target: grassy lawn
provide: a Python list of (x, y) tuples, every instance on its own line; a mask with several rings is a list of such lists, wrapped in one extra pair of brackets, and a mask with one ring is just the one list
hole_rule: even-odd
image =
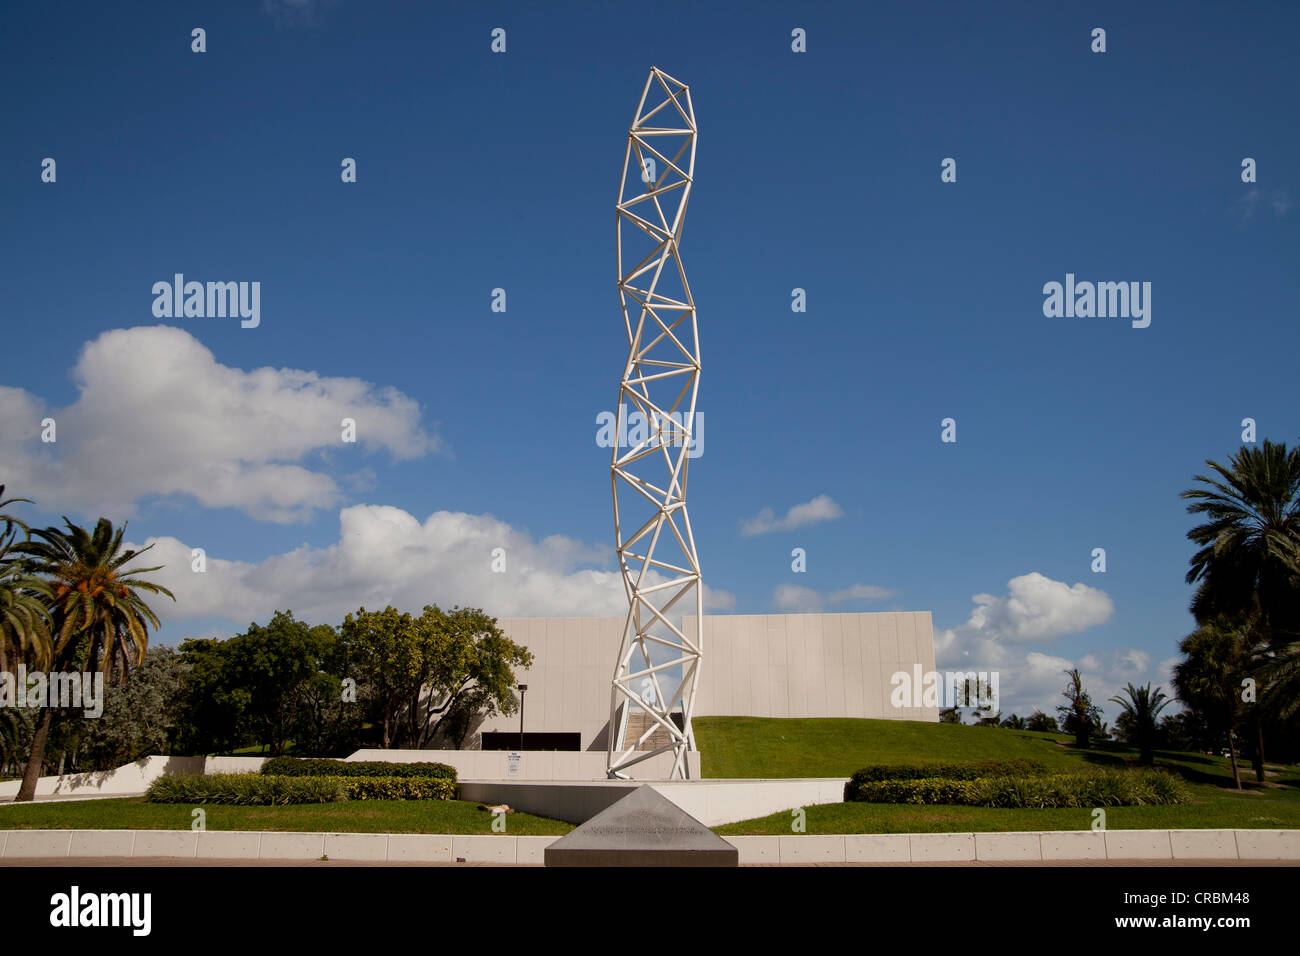
[[(207, 829), (330, 832), (372, 832), (491, 835), (491, 815), (470, 801), (355, 801), (269, 807), (204, 805)], [(191, 805), (150, 803), (139, 798), (23, 804), (0, 804), (0, 829), (191, 829)], [(518, 812), (507, 815), (507, 835), (562, 835), (574, 828), (570, 823)]]
[[(1082, 770), (1092, 766), (1121, 767), (1136, 761), (1136, 749), (1111, 742), (1083, 752), (1074, 749), (1065, 735), (947, 724), (855, 719), (780, 719), (733, 717), (700, 717), (694, 723), (705, 778), (846, 777), (864, 766), (875, 764), (910, 764), (1016, 757), (1036, 760), (1056, 771)], [(1188, 782), (1195, 803), (1180, 806), (1108, 808), (1106, 822), (1109, 829), (1172, 828), (1300, 828), (1300, 768), (1268, 764), (1267, 785), (1258, 787), (1248, 765), (1242, 768), (1243, 792), (1233, 790), (1229, 759), (1195, 753), (1157, 751), (1156, 766), (1178, 774)], [(1089, 829), (1092, 822), (1091, 810), (1063, 809), (1016, 810), (958, 806), (839, 803), (807, 807), (807, 833), (948, 832)], [(791, 814), (787, 812), (716, 828), (720, 834), (791, 834)]]
[(1079, 766), (1078, 757), (1055, 744), (1066, 738), (1053, 734), (906, 721), (858, 719), (792, 719), (736, 717), (698, 717), (692, 721), (702, 761), (702, 775), (707, 778), (849, 777), (860, 768), (874, 764), (904, 764), (1001, 758), (1027, 758), (1065, 769)]
[[(1111, 742), (1078, 752), (1063, 735), (946, 724), (856, 719), (779, 719), (703, 716), (694, 722), (705, 778), (849, 777), (856, 770), (875, 763), (909, 764), (1017, 757), (1036, 760), (1056, 771), (1080, 770), (1092, 766), (1121, 767), (1136, 761), (1135, 749)], [(1108, 829), (1169, 828), (1300, 829), (1300, 768), (1269, 764), (1266, 785), (1257, 786), (1248, 766), (1242, 768), (1244, 791), (1233, 790), (1229, 760), (1218, 756), (1159, 751), (1156, 766), (1178, 774), (1187, 781), (1194, 803), (1180, 806), (1107, 808)], [(209, 830), (244, 830), (491, 834), (491, 815), (464, 801), (356, 801), (340, 803), (268, 807), (205, 806)], [(806, 807), (808, 834), (1054, 830), (1091, 828), (1092, 811), (1084, 809), (1013, 810), (958, 806), (839, 803)], [(190, 829), (192, 806), (147, 803), (138, 798), (26, 805), (0, 804), (0, 828)], [(723, 835), (791, 834), (789, 811), (716, 828)], [(563, 835), (574, 827), (561, 821), (516, 812), (507, 818), (509, 835)]]

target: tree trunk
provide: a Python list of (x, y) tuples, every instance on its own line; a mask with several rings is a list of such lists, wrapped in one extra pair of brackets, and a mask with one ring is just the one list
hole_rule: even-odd
[(1235, 788), (1239, 790), (1242, 789), (1234, 742), (1231, 729), (1228, 732), (1228, 746), (1234, 781)]
[(1254, 766), (1257, 782), (1262, 783), (1265, 781), (1264, 761), (1265, 760), (1263, 730), (1262, 726), (1263, 722), (1256, 712), (1255, 724), (1256, 734), (1256, 745), (1254, 759)]
[(36, 794), (37, 782), (40, 776), (53, 714), (52, 708), (46, 707), (43, 711), (42, 718), (36, 729), (33, 739), (30, 753), (20, 789), (14, 802), (31, 802)]

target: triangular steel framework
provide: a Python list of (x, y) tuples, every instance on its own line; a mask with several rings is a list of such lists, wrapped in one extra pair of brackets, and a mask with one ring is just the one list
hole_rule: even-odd
[[(642, 440), (614, 443), (611, 471), (617, 553), (629, 608), (612, 686), (607, 767), (610, 777), (626, 778), (628, 768), (661, 752), (673, 752), (672, 778), (690, 777), (687, 753), (695, 749), (691, 717), (702, 655), (700, 634), (687, 635), (671, 618), (693, 611), (696, 624), (702, 620), (702, 577), (686, 505), (687, 470), (696, 421), (695, 414), (701, 364), (695, 307), (678, 252), (693, 177), (697, 130), (688, 87), (652, 66), (629, 133), (616, 212), (618, 289), (629, 349), (619, 392), (619, 416), (627, 409), (640, 412), (648, 426)], [(649, 727), (636, 741), (624, 741), (627, 713), (633, 705), (650, 715)], [(660, 675), (680, 667), (681, 680), (671, 697), (662, 692)], [(638, 749), (658, 731), (666, 732), (668, 743), (652, 749)], [(673, 718), (680, 708), (681, 726)]]

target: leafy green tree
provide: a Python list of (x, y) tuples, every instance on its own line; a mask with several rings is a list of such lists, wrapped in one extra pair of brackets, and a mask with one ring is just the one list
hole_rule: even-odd
[(1025, 729), (1030, 731), (1041, 732), (1059, 733), (1060, 731), (1056, 719), (1036, 709), (1034, 713), (1026, 719), (1025, 725)]
[(327, 625), (310, 626), (295, 619), (291, 611), (277, 611), (265, 627), (252, 623), (246, 631), (226, 642), (224, 687), (228, 696), (238, 700), (243, 717), (251, 734), (275, 756), (283, 755), (299, 712), (323, 666), (324, 659), (333, 647), (334, 631)]
[(1013, 713), (1012, 715), (1001, 722), (1000, 726), (1005, 729), (1022, 730), (1028, 729), (1026, 719)]
[(156, 646), (149, 649), (142, 664), (132, 672), (131, 679), (122, 685), (105, 688), (103, 715), (94, 719), (84, 718), (72, 723), (77, 730), (74, 770), (89, 763), (89, 769), (107, 770), (152, 754), (172, 754), (181, 715), (186, 668), (180, 655), (172, 647)]
[(244, 714), (245, 696), (231, 693), (226, 642), (215, 638), (189, 638), (182, 641), (178, 649), (185, 671), (182, 695), (183, 703), (178, 730), (179, 748), (183, 753), (201, 755), (230, 752), (246, 742), (245, 730), (248, 724)]
[[(125, 566), (153, 546), (137, 550), (121, 547), (126, 524), (114, 531), (111, 521), (100, 517), (92, 533), (64, 518), (66, 531), (56, 528), (32, 531), (32, 539), (13, 548), (26, 557), (31, 572), (46, 579), (53, 591), (50, 603), (52, 650), (51, 669), (74, 671), (103, 671), (106, 685), (124, 682), (130, 669), (142, 661), (147, 647), (149, 627), (157, 628), (161, 623), (140, 592), (174, 597), (166, 588), (138, 577), (162, 566), (126, 571)], [(31, 801), (42, 769), (54, 708), (46, 707), (37, 728), (17, 801)]]
[(961, 724), (962, 722), (960, 711), (957, 707), (942, 708), (939, 712), (940, 723), (946, 723)]
[(456, 607), (449, 613), (428, 605), (418, 618), (390, 607), (376, 613), (362, 608), (346, 617), (338, 632), (342, 672), (365, 688), (370, 717), (380, 731), (380, 746), (421, 748), (446, 729), (453, 741), (465, 725), (467, 707), (472, 703), (472, 712), (486, 717), (494, 713), (512, 714), (517, 706), (513, 693), (515, 667), (529, 667), (534, 659), (527, 649), (511, 641), (499, 628), (495, 619), (479, 609)]
[(1169, 704), (1170, 700), (1159, 687), (1152, 691), (1150, 682), (1139, 689), (1129, 682), (1125, 689), (1126, 699), (1116, 695), (1109, 699), (1121, 707), (1122, 713), (1119, 727), (1122, 739), (1129, 743), (1137, 745), (1139, 749), (1139, 763), (1150, 767), (1154, 761), (1153, 749), (1157, 730), (1156, 720), (1162, 710)]
[(1069, 679), (1063, 695), (1068, 703), (1057, 707), (1058, 713), (1061, 717), (1061, 729), (1066, 733), (1074, 735), (1076, 748), (1087, 749), (1090, 743), (1090, 738), (1101, 726), (1101, 710), (1093, 704), (1091, 696), (1084, 690), (1078, 668), (1064, 671)]

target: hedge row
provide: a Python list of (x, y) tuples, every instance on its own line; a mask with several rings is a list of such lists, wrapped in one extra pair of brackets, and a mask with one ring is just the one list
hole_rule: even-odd
[(426, 762), (408, 763), (377, 761), (348, 761), (324, 758), (275, 757), (266, 761), (260, 772), (269, 776), (320, 777), (326, 776), (359, 777), (439, 778), (456, 783), (457, 775), (456, 769), (443, 763)]
[(336, 802), (347, 798), (339, 778), (268, 776), (252, 773), (162, 776), (154, 780), (146, 794), (147, 801), (162, 803), (247, 805), (279, 805)]
[(952, 780), (969, 780), (992, 777), (1041, 775), (1047, 771), (1046, 765), (1034, 760), (1014, 758), (1010, 759), (990, 759), (957, 763), (939, 763), (916, 765), (879, 765), (866, 767), (856, 772), (850, 780), (850, 786), (855, 787), (863, 783), (890, 780), (910, 780), (940, 778)]
[(456, 782), (441, 777), (317, 776), (293, 776), (240, 773), (232, 774), (165, 776), (156, 779), (145, 794), (148, 801), (162, 803), (246, 805), (282, 805), (337, 802), (347, 800), (450, 800), (456, 796)]
[(1190, 802), (1190, 795), (1181, 779), (1162, 771), (1097, 769), (1084, 772), (1023, 777), (1007, 776), (962, 780), (939, 778), (867, 781), (858, 784), (851, 794), (846, 792), (846, 800), (881, 803), (968, 805), (1001, 808), (1090, 808), (1111, 806), (1158, 805), (1184, 804)]

